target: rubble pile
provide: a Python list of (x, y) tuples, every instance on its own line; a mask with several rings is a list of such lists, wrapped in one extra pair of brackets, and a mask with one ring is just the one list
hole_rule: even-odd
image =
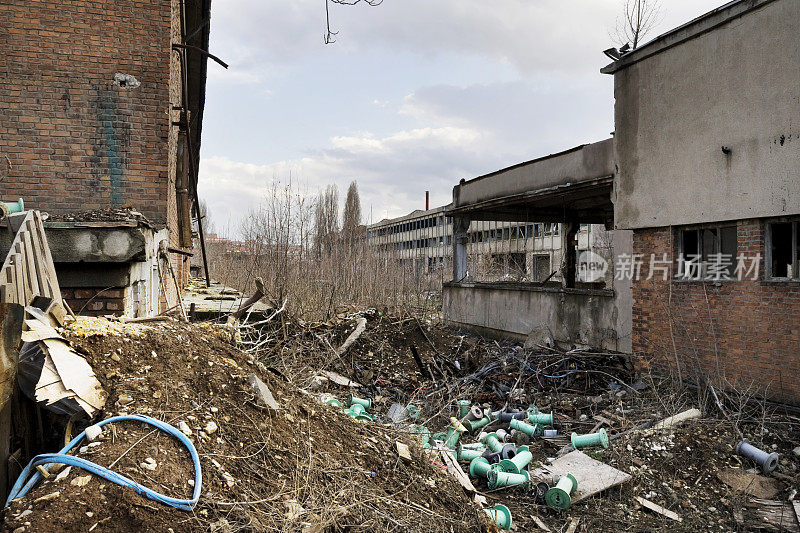
[(117, 416), (143, 415), (168, 424), (196, 446), (203, 479), (195, 477), (191, 449), (168, 433), (133, 419), (97, 426), (53, 428), (67, 439), (87, 430), (72, 452), (177, 502), (190, 501), (201, 482), (198, 504), (189, 513), (71, 465), (54, 469), (5, 511), (4, 530), (21, 532), (60, 529), (70, 531), (376, 531), (484, 531), (509, 528), (514, 531), (800, 531), (793, 505), (799, 478), (798, 417), (786, 409), (716, 390), (717, 400), (697, 391), (677, 390), (672, 382), (647, 375), (637, 376), (629, 360), (620, 354), (496, 341), (445, 330), (432, 316), (401, 316), (370, 310), (343, 313), (327, 323), (303, 323), (275, 318), (241, 323), (186, 325), (173, 320), (131, 324), (83, 317), (60, 332), (91, 365), (110, 398), (93, 423)]

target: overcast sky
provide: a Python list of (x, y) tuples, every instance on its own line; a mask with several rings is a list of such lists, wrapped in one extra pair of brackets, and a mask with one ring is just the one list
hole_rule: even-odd
[[(338, 185), (342, 198), (350, 181), (358, 180), (366, 223), (424, 208), (424, 190), (431, 190), (431, 207), (449, 203), (454, 183), (530, 159), (608, 137), (613, 128), (613, 79), (598, 70), (610, 61), (601, 52), (610, 46), (623, 0), (384, 0), (382, 5), (331, 6), (331, 28), (339, 33), (334, 44), (323, 44), (325, 21), (324, 0), (213, 0), (210, 50), (231, 64), (227, 71), (210, 61), (200, 167), (200, 194), (208, 203), (216, 227), (235, 235), (241, 218), (260, 203), (274, 179), (284, 183), (290, 179), (309, 195), (330, 183)], [(721, 5), (723, 0), (662, 0), (661, 19), (652, 37)]]

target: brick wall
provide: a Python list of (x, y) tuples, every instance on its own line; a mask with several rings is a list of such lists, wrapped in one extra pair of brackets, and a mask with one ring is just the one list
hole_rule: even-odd
[[(24, 197), (26, 205), (56, 214), (130, 204), (160, 226), (167, 224), (168, 186), (168, 157), (170, 56), (171, 2), (152, 0), (62, 0), (3, 0), (0, 5), (0, 41), (3, 45), (0, 60), (0, 174), (3, 201)], [(142, 84), (138, 88), (122, 87), (114, 83), (115, 73), (131, 74)]]
[(66, 289), (62, 288), (62, 296), (73, 311), (77, 314), (93, 316), (110, 315), (122, 315), (125, 308), (125, 304), (124, 289), (120, 288), (111, 289), (103, 288), (94, 288)]
[(724, 281), (717, 287), (712, 282), (680, 281), (663, 281), (660, 272), (654, 272), (653, 279), (647, 280), (651, 253), (660, 259), (665, 252), (673, 262), (677, 254), (674, 229), (656, 228), (634, 231), (633, 254), (643, 254), (643, 265), (640, 280), (633, 282), (633, 351), (640, 356), (643, 367), (651, 365), (675, 371), (679, 363), (683, 374), (697, 378), (701, 376), (721, 384), (726, 382), (740, 390), (755, 384), (753, 392), (764, 393), (772, 399), (800, 405), (800, 282), (764, 282), (764, 223), (758, 220), (742, 220), (737, 223), (737, 253), (758, 254), (762, 257), (757, 281)]

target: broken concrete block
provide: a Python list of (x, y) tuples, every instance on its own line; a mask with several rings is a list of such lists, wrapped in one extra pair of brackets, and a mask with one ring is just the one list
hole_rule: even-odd
[(278, 410), (280, 407), (267, 385), (254, 374), (251, 374), (248, 379), (250, 384), (256, 392), (258, 403), (271, 409)]

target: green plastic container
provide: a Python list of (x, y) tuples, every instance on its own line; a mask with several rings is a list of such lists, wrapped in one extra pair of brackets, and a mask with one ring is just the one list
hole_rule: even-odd
[(485, 509), (485, 511), (493, 522), (499, 527), (504, 530), (510, 530), (512, 526), (512, 518), (510, 510), (505, 506), (501, 504), (497, 504), (491, 509)]
[(599, 445), (607, 449), (609, 445), (609, 441), (607, 433), (605, 429), (601, 429), (599, 432), (590, 434), (580, 435), (573, 432), (571, 435), (571, 443), (573, 448), (578, 449), (588, 447), (597, 446)]
[(555, 487), (550, 488), (545, 495), (545, 500), (548, 506), (554, 509), (561, 510), (568, 510), (571, 504), (571, 496), (577, 488), (577, 481), (571, 473), (561, 477)]

